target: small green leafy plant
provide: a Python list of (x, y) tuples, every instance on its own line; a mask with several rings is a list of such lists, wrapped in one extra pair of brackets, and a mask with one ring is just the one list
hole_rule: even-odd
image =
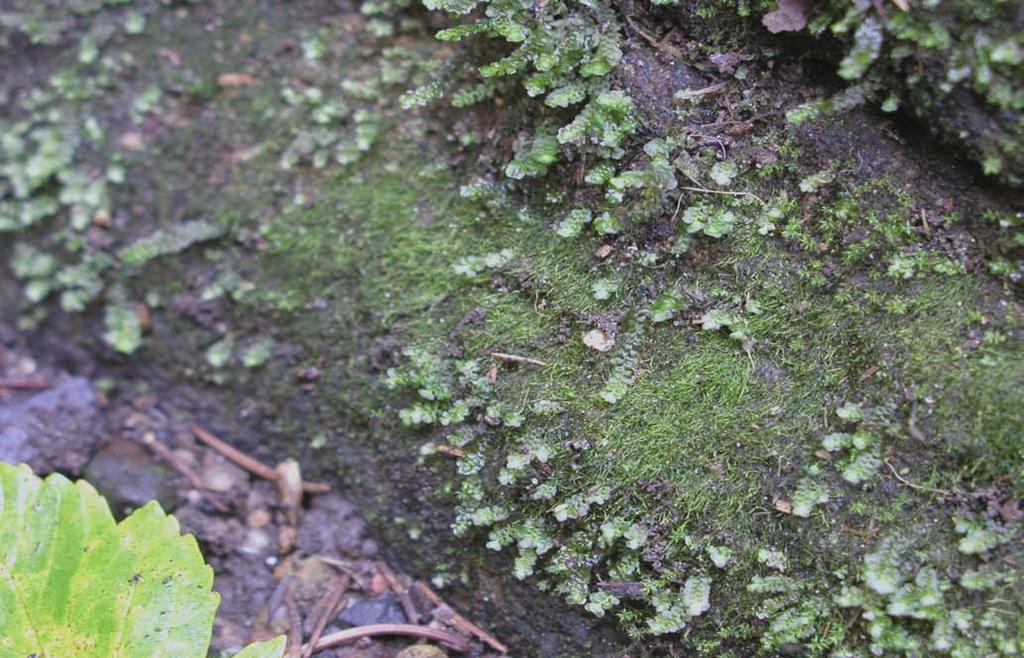
[(963, 126), (970, 121), (945, 119), (934, 109), (969, 90), (991, 117), (983, 129), (961, 127), (947, 133), (949, 138), (960, 143), (982, 166), (983, 171), (1013, 185), (1021, 184), (1020, 115), (1024, 102), (1019, 86), (1024, 65), (1024, 44), (1014, 19), (1017, 8), (1010, 3), (945, 3), (928, 1), (914, 5), (895, 3), (891, 11), (876, 12), (870, 3), (826, 2), (817, 7), (806, 28), (811, 34), (829, 34), (846, 45), (846, 55), (838, 64), (837, 74), (852, 84), (834, 96), (804, 104), (790, 111), (787, 118), (795, 123), (846, 110), (862, 103), (877, 101), (884, 112), (894, 112), (905, 104), (922, 119), (946, 131), (945, 122)]
[[(72, 482), (57, 473), (41, 480), (26, 466), (0, 463), (0, 611), (0, 656), (152, 657), (165, 656), (184, 658), (206, 656), (219, 595), (211, 591), (213, 572), (205, 563), (193, 536), (179, 534), (179, 523), (152, 501), (117, 524), (105, 500), (85, 481)], [(235, 658), (278, 658), (283, 655), (284, 637), (248, 646)]]

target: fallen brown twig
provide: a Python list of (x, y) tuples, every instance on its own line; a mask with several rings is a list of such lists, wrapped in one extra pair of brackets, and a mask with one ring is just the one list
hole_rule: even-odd
[(518, 363), (525, 363), (543, 367), (548, 365), (547, 363), (539, 360), (527, 357), (511, 354), (499, 352), (491, 352), (490, 356), (501, 360)]
[(407, 587), (401, 582), (388, 565), (385, 562), (381, 561), (377, 563), (378, 570), (388, 583), (391, 588), (398, 596), (403, 609), (404, 614), (409, 622), (415, 624), (419, 622), (420, 614), (410, 596)]
[(146, 433), (142, 439), (142, 443), (169, 464), (189, 481), (191, 485), (209, 500), (219, 512), (226, 513), (230, 511), (227, 505), (222, 502), (214, 493), (207, 488), (198, 474), (167, 447), (158, 441), (152, 433)]
[(460, 458), (465, 456), (465, 451), (455, 446), (452, 446), (448, 444), (435, 444), (434, 449), (439, 453), (450, 455), (454, 457)]
[(343, 575), (338, 577), (336, 585), (329, 590), (317, 604), (321, 609), (320, 615), (315, 625), (308, 641), (302, 648), (301, 658), (310, 658), (327, 624), (333, 615), (340, 599), (348, 588), (349, 580), (347, 576)]
[(687, 191), (723, 195), (745, 197), (753, 198), (760, 202), (762, 205), (766, 205), (763, 199), (755, 194), (748, 192), (719, 190), (702, 187), (688, 186), (679, 186), (678, 189)]
[(883, 461), (893, 474), (896, 479), (905, 485), (913, 489), (946, 496), (952, 495), (955, 491), (950, 491), (938, 489), (916, 484), (906, 479), (900, 475), (894, 465), (886, 460)]
[(334, 647), (366, 637), (389, 636), (395, 635), (417, 637), (442, 643), (460, 652), (467, 652), (471, 647), (467, 639), (454, 634), (424, 626), (409, 624), (374, 624), (344, 630), (321, 637), (312, 647), (311, 654), (321, 650)]
[(40, 390), (49, 388), (52, 384), (48, 381), (36, 379), (31, 380), (0, 379), (0, 389), (15, 390)]
[[(260, 477), (276, 483), (282, 476), (280, 471), (268, 466), (233, 447), (198, 425), (191, 425), (191, 431), (198, 439), (241, 467)], [(330, 490), (329, 484), (316, 482), (302, 482), (302, 491), (309, 493), (324, 493)]]
[(299, 658), (304, 649), (302, 642), (302, 628), (301, 619), (292, 589), (292, 582), (289, 577), (284, 593), (284, 598), (289, 626), (287, 636), (286, 649), (284, 654), (285, 658)]
[(727, 87), (729, 83), (728, 81), (722, 81), (697, 89), (684, 89), (677, 92), (675, 98), (678, 100), (686, 100), (710, 94), (718, 93)]
[(872, 377), (880, 371), (880, 367), (877, 365), (873, 365), (868, 368), (860, 375), (858, 379), (858, 383), (862, 383)]
[(464, 631), (476, 637), (486, 644), (500, 653), (504, 654), (508, 652), (508, 648), (489, 633), (453, 610), (444, 600), (424, 584), (421, 582), (417, 584), (423, 595), (436, 605), (440, 607), (445, 607), (452, 611), (452, 623)]
[(319, 554), (312, 556), (316, 559), (341, 571), (346, 574), (351, 575), (351, 563), (328, 556)]
[(673, 58), (678, 58), (682, 55), (682, 51), (663, 42), (665, 37), (658, 39), (644, 30), (636, 23), (628, 12), (623, 12), (623, 16), (630, 27), (645, 40), (655, 48), (666, 53)]
[(687, 175), (687, 177), (695, 186), (681, 186), (677, 189), (688, 191), (722, 195), (744, 197), (753, 198), (763, 205), (767, 205), (765, 201), (755, 194), (750, 192), (740, 191), (731, 191), (711, 189), (703, 186), (702, 184), (691, 176)]

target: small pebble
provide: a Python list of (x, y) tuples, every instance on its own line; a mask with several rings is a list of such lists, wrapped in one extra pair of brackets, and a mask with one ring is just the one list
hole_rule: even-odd
[(431, 645), (414, 645), (404, 649), (397, 654), (396, 658), (448, 658), (447, 653), (435, 646)]
[(267, 526), (270, 521), (270, 513), (265, 509), (256, 509), (247, 516), (247, 526), (254, 528), (261, 528)]
[(374, 598), (354, 601), (338, 615), (337, 620), (354, 627), (385, 623), (408, 623), (396, 595), (388, 592)]
[(270, 538), (264, 530), (252, 528), (247, 531), (241, 546), (239, 548), (239, 552), (252, 555), (259, 555), (266, 552), (271, 542)]
[(208, 451), (204, 456), (201, 477), (205, 486), (212, 491), (219, 492), (227, 492), (240, 487), (248, 481), (248, 474), (240, 468), (214, 452)]

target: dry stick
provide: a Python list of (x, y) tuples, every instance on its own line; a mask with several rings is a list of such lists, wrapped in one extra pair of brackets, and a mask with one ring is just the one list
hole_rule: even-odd
[(445, 607), (452, 611), (452, 622), (464, 631), (473, 635), (503, 655), (508, 652), (508, 648), (489, 633), (450, 608), (439, 596), (423, 583), (419, 582), (417, 584), (424, 596), (436, 605), (440, 607)]
[[(198, 425), (191, 425), (191, 431), (197, 438), (239, 466), (264, 479), (275, 482), (279, 479), (280, 473), (276, 470), (241, 452)], [(326, 483), (310, 482), (302, 482), (302, 488), (306, 493), (323, 493), (329, 491), (330, 487)]]
[(882, 460), (889, 468), (896, 479), (905, 485), (916, 490), (920, 490), (945, 496), (952, 495), (954, 491), (949, 491), (931, 488), (926, 486), (914, 484), (900, 475), (895, 467), (888, 460)]
[(411, 623), (415, 624), (419, 622), (420, 615), (413, 602), (407, 588), (399, 582), (396, 576), (389, 566), (383, 560), (377, 563), (378, 570), (388, 582), (391, 588), (398, 596), (407, 620)]
[(216, 495), (207, 488), (198, 474), (168, 448), (157, 440), (152, 433), (147, 433), (142, 439), (142, 443), (168, 463), (189, 481), (192, 485), (196, 489), (209, 500), (220, 513), (229, 513), (229, 509)]
[(371, 588), (370, 582), (363, 578), (354, 570), (351, 562), (348, 562), (320, 554), (312, 555), (312, 557), (324, 563), (337, 569), (350, 578), (358, 588), (369, 592)]
[(502, 360), (519, 363), (526, 363), (539, 366), (547, 366), (547, 363), (539, 360), (527, 357), (511, 354), (499, 352), (491, 352), (489, 356)]
[(725, 88), (730, 83), (727, 81), (721, 81), (696, 90), (684, 89), (677, 92), (677, 97), (684, 100), (718, 92)]
[(317, 554), (312, 557), (324, 563), (336, 568), (346, 574), (351, 575), (350, 571), (351, 569), (351, 563), (346, 562), (326, 555)]
[(191, 430), (196, 437), (224, 456), (243, 468), (258, 476), (274, 482), (279, 477), (277, 471), (271, 468), (241, 452), (204, 429), (196, 425), (192, 425)]
[(399, 599), (406, 616), (410, 623), (417, 624), (420, 620), (420, 614), (407, 590), (403, 588), (398, 591)]
[(455, 457), (460, 458), (465, 456), (465, 451), (457, 447), (446, 444), (436, 444), (434, 447), (437, 452), (450, 455)]
[(349, 581), (348, 577), (343, 575), (338, 578), (338, 582), (332, 589), (328, 591), (317, 605), (323, 605), (321, 614), (314, 627), (308, 642), (302, 648), (301, 658), (310, 658), (328, 622), (333, 615), (338, 603), (342, 596), (348, 588)]
[(287, 636), (285, 658), (299, 658), (304, 650), (304, 646), (302, 643), (302, 628), (301, 619), (291, 586), (290, 579), (284, 593), (284, 597), (289, 625)]
[[(718, 190), (709, 189), (702, 186), (681, 186), (677, 189), (694, 192), (698, 192), (725, 195), (734, 196), (742, 196), (751, 197), (759, 201), (762, 205), (766, 205), (762, 199), (753, 193), (747, 192), (742, 192)], [(675, 210), (669, 222), (674, 223), (680, 210), (683, 199), (683, 195), (679, 194)]]
[(670, 224), (674, 227), (676, 219), (681, 208), (681, 206), (684, 196), (680, 193), (678, 196), (677, 203), (674, 211), (670, 219)]
[(443, 643), (460, 652), (467, 652), (471, 648), (469, 642), (464, 638), (454, 634), (424, 626), (408, 624), (373, 624), (340, 631), (321, 637), (317, 643), (312, 646), (312, 652), (334, 647), (366, 637), (387, 636), (395, 635), (417, 637)]
[(858, 378), (858, 383), (862, 383), (868, 379), (874, 376), (881, 368), (877, 365), (873, 365), (865, 370)]
[(9, 391), (38, 391), (50, 388), (51, 384), (43, 380), (0, 380), (0, 389), (6, 389)]
[(722, 195), (750, 197), (755, 199), (763, 205), (767, 205), (765, 201), (755, 194), (743, 191), (731, 191), (711, 189), (703, 186), (699, 181), (695, 180), (692, 176), (686, 175), (689, 180), (694, 183), (694, 186), (680, 186), (679, 189), (689, 191), (716, 194)]
[(762, 199), (756, 195), (750, 192), (734, 191), (717, 190), (701, 187), (681, 186), (677, 189), (690, 191), (723, 195), (749, 197), (753, 198), (760, 202), (762, 205), (766, 205)]
[(629, 26), (655, 48), (667, 53), (672, 57), (677, 58), (681, 56), (682, 51), (673, 47), (662, 43), (662, 41), (657, 39), (639, 27), (628, 13), (622, 13)]

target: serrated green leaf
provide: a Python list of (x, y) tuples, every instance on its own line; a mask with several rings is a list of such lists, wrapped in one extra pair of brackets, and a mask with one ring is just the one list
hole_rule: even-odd
[(86, 482), (73, 483), (57, 474), (40, 481), (26, 466), (0, 465), (0, 612), (0, 656), (67, 656), (104, 658), (133, 656), (187, 658), (205, 656), (219, 596), (211, 591), (213, 572), (203, 561), (194, 537), (180, 535), (177, 521), (153, 502), (138, 510), (120, 524), (116, 524), (104, 499)]

